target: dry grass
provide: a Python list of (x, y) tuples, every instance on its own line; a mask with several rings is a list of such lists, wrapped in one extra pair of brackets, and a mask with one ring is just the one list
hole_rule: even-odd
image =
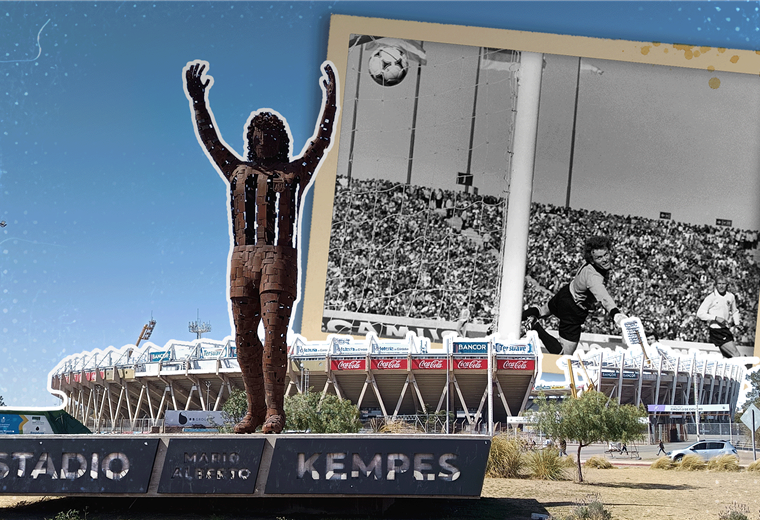
[(655, 469), (668, 470), (676, 468), (676, 464), (672, 462), (670, 458), (666, 456), (662, 456), (649, 466), (651, 469)]
[[(551, 481), (520, 479), (486, 479), (482, 498), (498, 498), (505, 507), (496, 514), (480, 516), (480, 520), (488, 519), (529, 519), (533, 512), (549, 513), (555, 518), (564, 518), (573, 512), (573, 505), (579, 496), (589, 492), (600, 493), (600, 501), (612, 514), (614, 520), (657, 520), (662, 519), (677, 520), (718, 520), (719, 513), (735, 501), (746, 504), (752, 509), (750, 520), (759, 520), (760, 498), (758, 491), (759, 478), (757, 473), (743, 471), (736, 473), (721, 473), (702, 471), (686, 471), (675, 473), (671, 471), (653, 471), (647, 466), (619, 466), (613, 471), (589, 468), (583, 470), (584, 484), (571, 481)], [(518, 511), (506, 508), (507, 504)]]
[(737, 472), (741, 470), (737, 456), (725, 454), (710, 459), (707, 464), (707, 468), (709, 471), (728, 472)]
[(747, 466), (746, 471), (751, 472), (760, 472), (760, 459), (754, 461)]
[(577, 501), (575, 506), (570, 515), (564, 517), (564, 520), (612, 520), (612, 514), (606, 510), (602, 502), (598, 493), (592, 493)]
[(379, 433), (420, 433), (423, 431), (414, 424), (399, 420), (395, 421), (390, 420), (384, 421), (376, 427)]
[(695, 454), (687, 454), (682, 458), (680, 462), (676, 464), (676, 469), (682, 471), (700, 471), (706, 469), (707, 464), (702, 458)]
[(588, 468), (605, 469), (612, 469), (614, 468), (610, 461), (609, 461), (603, 457), (599, 456), (593, 456), (584, 463), (584, 467)]
[(529, 453), (526, 458), (526, 467), (530, 473), (530, 477), (534, 479), (555, 481), (568, 479), (564, 463), (557, 450), (553, 448), (548, 448)]
[(519, 441), (503, 434), (493, 436), (486, 471), (486, 477), (509, 478), (518, 478), (525, 464), (524, 457)]

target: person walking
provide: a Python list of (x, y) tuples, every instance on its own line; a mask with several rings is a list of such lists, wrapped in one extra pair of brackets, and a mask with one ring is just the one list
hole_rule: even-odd
[(663, 455), (667, 455), (667, 454), (664, 448), (664, 444), (662, 439), (660, 439), (658, 445), (659, 449), (656, 455), (658, 456), (661, 452)]

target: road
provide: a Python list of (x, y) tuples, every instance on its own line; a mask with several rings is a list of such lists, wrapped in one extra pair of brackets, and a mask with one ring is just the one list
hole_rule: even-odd
[[(605, 453), (608, 447), (604, 444), (595, 444), (583, 448), (581, 452), (581, 460), (584, 461), (594, 456), (602, 456), (606, 458), (616, 465), (632, 464), (639, 465), (649, 465), (657, 459), (658, 445), (640, 444), (636, 443), (635, 446), (641, 459), (637, 459), (635, 455), (631, 456), (622, 455), (618, 453)], [(665, 448), (666, 452), (686, 448), (697, 442), (696, 436), (691, 436), (689, 442), (680, 442), (666, 443)], [(752, 450), (751, 449), (739, 449), (738, 452), (741, 465), (747, 465), (754, 461)], [(568, 454), (573, 455), (577, 454), (578, 443), (570, 443), (566, 446)], [(719, 437), (708, 436), (707, 438), (703, 438), (700, 440), (719, 439)], [(628, 445), (629, 452), (633, 449), (634, 445)], [(760, 452), (760, 446), (758, 446), (758, 452)]]

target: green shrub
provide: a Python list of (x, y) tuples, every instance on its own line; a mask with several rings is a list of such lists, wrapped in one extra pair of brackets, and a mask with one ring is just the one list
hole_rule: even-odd
[(755, 460), (747, 466), (746, 470), (752, 472), (760, 472), (760, 460)]
[(357, 433), (361, 428), (359, 408), (348, 400), (342, 400), (333, 394), (323, 395), (321, 393), (310, 392), (285, 398), (286, 429), (308, 431), (312, 433)]
[(727, 506), (724, 510), (719, 513), (718, 520), (749, 520), (749, 508), (745, 505), (734, 501), (731, 505)]
[(601, 502), (598, 494), (590, 494), (576, 503), (574, 508), (570, 515), (564, 518), (564, 520), (612, 520), (612, 514), (604, 508), (604, 506)]
[(603, 469), (613, 469), (613, 465), (606, 459), (600, 456), (593, 456), (584, 463), (584, 467), (590, 468)]
[(524, 457), (519, 441), (516, 440), (505, 434), (493, 436), (486, 471), (486, 476), (490, 477), (511, 478), (518, 478), (525, 464)]
[(562, 459), (559, 455), (557, 449), (549, 448), (530, 452), (526, 458), (526, 467), (530, 474), (531, 478), (543, 480), (567, 480), (566, 468)]
[(734, 472), (740, 471), (739, 461), (737, 457), (733, 455), (725, 454), (710, 459), (707, 464), (707, 469), (711, 471)]
[(67, 511), (62, 511), (57, 513), (53, 520), (87, 520), (87, 509), (85, 508), (84, 512), (79, 512), (81, 511), (75, 509), (71, 509)]
[(676, 469), (684, 471), (698, 471), (706, 469), (707, 464), (701, 457), (695, 454), (686, 454), (680, 461), (677, 465)]
[(670, 458), (666, 456), (662, 456), (655, 461), (655, 462), (651, 464), (650, 469), (655, 469), (668, 470), (676, 468), (676, 464), (672, 462)]

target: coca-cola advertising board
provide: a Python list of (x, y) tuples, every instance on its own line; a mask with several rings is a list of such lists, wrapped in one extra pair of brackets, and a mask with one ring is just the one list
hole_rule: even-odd
[(516, 370), (533, 371), (535, 368), (535, 359), (498, 359), (497, 362), (497, 370)]
[(454, 370), (486, 370), (488, 367), (488, 360), (485, 358), (477, 358), (473, 359), (454, 359)]
[(434, 358), (430, 359), (412, 359), (412, 370), (445, 370), (447, 367), (447, 360), (440, 358)]
[(366, 370), (366, 359), (331, 359), (331, 370), (337, 371), (358, 370)]
[(406, 370), (408, 366), (408, 360), (405, 358), (398, 358), (394, 359), (371, 359), (371, 370)]

